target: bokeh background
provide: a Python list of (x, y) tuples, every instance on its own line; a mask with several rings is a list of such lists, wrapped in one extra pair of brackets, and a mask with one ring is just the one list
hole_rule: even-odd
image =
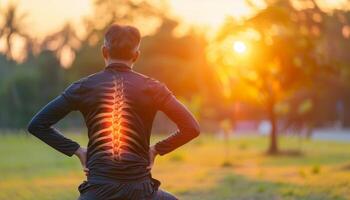
[[(26, 132), (26, 125), (34, 114), (49, 101), (61, 93), (70, 83), (90, 74), (103, 70), (104, 64), (100, 52), (104, 30), (113, 23), (135, 25), (142, 32), (141, 57), (134, 66), (134, 70), (160, 80), (193, 112), (200, 122), (202, 135), (182, 149), (157, 159), (152, 175), (162, 181), (162, 187), (183, 199), (213, 199), (217, 200), (232, 199), (303, 199), (307, 200), (350, 199), (350, 0), (224, 0), (129, 0), (0, 0), (0, 200), (31, 200), (63, 200), (76, 199), (78, 195), (77, 186), (85, 179), (77, 159), (66, 157), (51, 149)], [(87, 144), (86, 129), (79, 113), (72, 113), (57, 125), (67, 137), (77, 140), (82, 146)], [(152, 142), (158, 141), (176, 128), (163, 114), (159, 113), (154, 125)]]

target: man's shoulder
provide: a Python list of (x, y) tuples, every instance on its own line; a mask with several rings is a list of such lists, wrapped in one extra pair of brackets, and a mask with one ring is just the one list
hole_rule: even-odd
[(171, 92), (166, 85), (166, 84), (157, 79), (146, 75), (138, 72), (132, 71), (133, 75), (143, 81), (141, 81), (143, 85), (140, 87), (146, 92), (152, 95), (156, 95), (157, 96), (162, 93), (165, 94), (171, 94)]
[(145, 80), (152, 79), (152, 78), (146, 75), (136, 71), (132, 70), (131, 73), (136, 77), (140, 79)]
[(156, 79), (150, 76), (140, 73), (141, 72), (132, 71), (133, 74), (137, 77), (143, 80), (143, 82), (144, 80), (146, 84), (155, 85), (163, 84), (163, 83)]
[(99, 82), (105, 80), (107, 80), (108, 75), (109, 74), (104, 71), (100, 71), (86, 76), (84, 77), (83, 77), (74, 83), (79, 83), (83, 86), (87, 84), (87, 85), (92, 82), (94, 83), (95, 82)]

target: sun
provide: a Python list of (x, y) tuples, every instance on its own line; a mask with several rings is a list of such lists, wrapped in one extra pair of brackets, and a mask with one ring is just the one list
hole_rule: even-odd
[(237, 53), (242, 54), (246, 52), (247, 51), (247, 47), (245, 43), (241, 41), (235, 41), (233, 44), (233, 50)]

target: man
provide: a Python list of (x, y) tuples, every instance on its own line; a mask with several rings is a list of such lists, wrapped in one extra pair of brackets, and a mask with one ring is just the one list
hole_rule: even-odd
[[(199, 125), (191, 114), (172, 94), (165, 85), (153, 79), (135, 72), (132, 68), (140, 53), (139, 48), (141, 37), (139, 32), (136, 28), (129, 26), (112, 25), (105, 34), (104, 43), (102, 51), (106, 66), (104, 70), (84, 78), (72, 84), (60, 95), (43, 108), (32, 120), (28, 127), (28, 131), (55, 149), (69, 156), (76, 155), (80, 160), (88, 179), (79, 186), (80, 200), (113, 200), (176, 199), (174, 196), (159, 189), (160, 182), (152, 178), (150, 172), (156, 156), (166, 154), (186, 143), (199, 135)], [(81, 112), (88, 128), (88, 134), (89, 140), (87, 150), (77, 143), (65, 137), (57, 130), (51, 127), (73, 110), (77, 110)], [(150, 134), (154, 117), (158, 110), (162, 111), (173, 121), (177, 124), (178, 130), (167, 138), (150, 147)]]

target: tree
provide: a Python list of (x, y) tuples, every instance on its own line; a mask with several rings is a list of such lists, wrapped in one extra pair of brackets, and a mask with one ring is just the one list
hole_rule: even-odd
[(76, 31), (69, 23), (66, 23), (61, 30), (57, 31), (57, 32), (47, 36), (41, 44), (40, 49), (44, 51), (47, 50), (54, 51), (57, 58), (61, 60), (61, 65), (64, 67), (69, 67), (72, 63), (75, 57), (76, 52), (77, 52), (80, 47), (81, 43), (80, 38), (77, 36)]
[(154, 77), (167, 84), (170, 89), (176, 94), (189, 99), (195, 94), (208, 97), (214, 93), (217, 85), (212, 78), (212, 69), (207, 63), (205, 55), (205, 49), (207, 45), (207, 41), (200, 32), (190, 31), (186, 34), (182, 36), (177, 36), (174, 34), (179, 22), (169, 18), (163, 18), (161, 25), (153, 35), (144, 37), (142, 40), (141, 51), (142, 53), (139, 60), (134, 68), (145, 74)]
[[(269, 120), (271, 125), (269, 153), (274, 154), (279, 152), (277, 139), (278, 131), (278, 114), (277, 110), (278, 105), (285, 101), (297, 91), (311, 84), (311, 80), (309, 75), (313, 73), (317, 64), (314, 58), (314, 40), (313, 40), (302, 34), (297, 23), (293, 20), (293, 15), (296, 11), (292, 6), (289, 1), (275, 1), (259, 12), (254, 16), (241, 22), (238, 22), (231, 18), (226, 23), (221, 30), (209, 50), (209, 57), (213, 62), (218, 63), (223, 66), (217, 70), (224, 88), (224, 92), (228, 98), (242, 101), (259, 102), (265, 108), (266, 116)], [(243, 55), (237, 55), (231, 50), (227, 48), (232, 46), (235, 40), (243, 40), (247, 45), (250, 51)]]
[(23, 24), (24, 18), (27, 16), (24, 14), (20, 14), (18, 10), (18, 7), (14, 4), (9, 4), (7, 8), (5, 9), (3, 19), (4, 17), (4, 22), (0, 27), (0, 38), (5, 38), (6, 44), (6, 54), (9, 59), (13, 59), (12, 52), (13, 54), (12, 45), (12, 40), (13, 36), (17, 35), (23, 37), (28, 38), (28, 36), (23, 30)]

